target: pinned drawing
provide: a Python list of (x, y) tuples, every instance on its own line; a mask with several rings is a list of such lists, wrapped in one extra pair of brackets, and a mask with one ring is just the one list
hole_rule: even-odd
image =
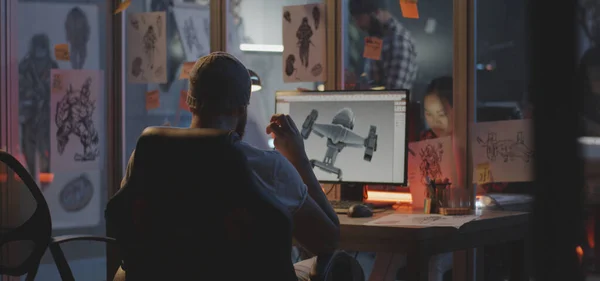
[(87, 56), (87, 45), (90, 39), (90, 34), (91, 30), (87, 15), (80, 7), (73, 7), (67, 15), (64, 26), (67, 40), (70, 44), (70, 61), (73, 69), (83, 69)]
[(524, 142), (523, 132), (518, 132), (516, 135), (516, 139), (509, 139), (497, 140), (497, 133), (493, 132), (489, 132), (485, 141), (481, 138), (477, 136), (477, 143), (485, 148), (487, 159), (494, 163), (499, 158), (505, 162), (520, 160), (527, 163), (533, 158), (533, 150), (528, 147)]
[(442, 142), (440, 142), (436, 144), (432, 143), (428, 143), (420, 149), (419, 154), (421, 161), (419, 168), (422, 183), (427, 185), (429, 180), (433, 180), (436, 181), (444, 179), (444, 174), (441, 167), (441, 163), (443, 158), (444, 151)]
[(102, 87), (103, 83), (100, 72), (89, 70), (64, 70), (52, 69), (51, 116), (52, 120), (51, 129), (51, 165), (52, 171), (90, 169), (100, 169), (100, 137), (103, 127), (102, 118)]
[(210, 35), (210, 10), (206, 7), (191, 8), (189, 7), (179, 7), (175, 6), (173, 9), (175, 20), (181, 39), (185, 55), (186, 61), (195, 61), (200, 57), (207, 55), (210, 51), (209, 41)]
[(166, 29), (165, 12), (151, 12), (149, 13), (137, 13), (129, 14), (128, 35), (128, 78), (130, 83), (165, 83), (167, 80), (166, 70), (167, 64), (167, 49), (165, 31)]
[(284, 82), (317, 82), (326, 80), (326, 72), (324, 63), (326, 50), (325, 29), (321, 27), (324, 22), (324, 4), (308, 4), (310, 5), (292, 6), (283, 7), (283, 37), (284, 49), (283, 56)]
[[(473, 175), (477, 173), (475, 167), (480, 164), (489, 164), (489, 169), (493, 176), (495, 182), (524, 182), (533, 180), (533, 165), (535, 158), (535, 151), (532, 140), (531, 120), (509, 120), (511, 121), (487, 122), (477, 123), (473, 124), (472, 139), (472, 143), (477, 145), (472, 146), (472, 154), (474, 166)], [(478, 177), (474, 177), (475, 182)]]
[(53, 180), (48, 189), (44, 193), (52, 218), (52, 229), (62, 229), (82, 227), (93, 227), (99, 225), (102, 217), (101, 195), (100, 188), (102, 184), (101, 174), (100, 170), (80, 170), (76, 171), (71, 171), (53, 172), (54, 176)]

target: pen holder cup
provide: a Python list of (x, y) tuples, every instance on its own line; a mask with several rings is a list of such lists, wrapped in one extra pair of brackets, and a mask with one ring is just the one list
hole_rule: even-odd
[(437, 199), (438, 208), (439, 213), (443, 215), (467, 215), (471, 213), (471, 196), (468, 189), (455, 187), (451, 187), (453, 188), (449, 188), (438, 190)]

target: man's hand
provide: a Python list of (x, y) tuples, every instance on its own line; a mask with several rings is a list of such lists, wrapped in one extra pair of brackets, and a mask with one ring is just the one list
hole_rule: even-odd
[(271, 117), (270, 123), (266, 129), (267, 134), (271, 134), (274, 135), (274, 144), (275, 148), (291, 162), (295, 166), (302, 163), (308, 159), (304, 147), (303, 139), (297, 127), (289, 115), (276, 114)]

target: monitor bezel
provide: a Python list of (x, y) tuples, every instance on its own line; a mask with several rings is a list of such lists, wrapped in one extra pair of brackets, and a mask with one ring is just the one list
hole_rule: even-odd
[(291, 96), (311, 94), (320, 95), (325, 95), (329, 93), (334, 94), (347, 94), (351, 95), (366, 94), (384, 94), (388, 93), (397, 94), (406, 94), (406, 120), (407, 120), (405, 128), (405, 137), (404, 144), (405, 142), (404, 173), (403, 182), (382, 182), (360, 181), (346, 181), (342, 180), (336, 181), (319, 180), (320, 183), (327, 184), (351, 184), (374, 185), (387, 185), (408, 187), (408, 165), (409, 143), (409, 125), (408, 125), (410, 113), (410, 90), (401, 89), (397, 90), (347, 90), (303, 91), (276, 91), (275, 95), (274, 112), (277, 113), (277, 99), (282, 96)]

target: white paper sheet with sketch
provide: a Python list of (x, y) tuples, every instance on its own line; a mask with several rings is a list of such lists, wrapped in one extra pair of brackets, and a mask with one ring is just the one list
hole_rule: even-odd
[(283, 15), (282, 19), (283, 25), (283, 43), (284, 47), (283, 56), (283, 78), (285, 83), (298, 82), (317, 82), (326, 80), (326, 21), (325, 4), (309, 4), (307, 5), (289, 6), (283, 7)]
[(91, 170), (87, 171), (74, 171), (54, 173), (54, 177), (50, 186), (44, 191), (44, 195), (51, 213), (53, 229), (63, 229), (70, 228), (91, 227), (98, 226), (101, 220), (102, 210), (100, 202), (101, 195), (100, 188), (101, 185), (100, 170)]
[(458, 229), (463, 225), (478, 218), (476, 215), (452, 216), (446, 216), (435, 214), (391, 214), (386, 216), (385, 216), (367, 223), (364, 225), (381, 226), (406, 227), (453, 227)]
[(104, 81), (102, 72), (94, 70), (68, 70), (52, 69), (51, 74), (50, 120), (50, 160), (52, 172), (80, 170), (93, 170), (102, 168), (103, 142), (104, 124), (103, 120), (104, 112)]
[(167, 56), (166, 33), (166, 16), (165, 12), (150, 12), (148, 13), (134, 13), (128, 14), (126, 25), (127, 25), (127, 74), (129, 83), (167, 83)]
[(492, 182), (524, 182), (533, 181), (534, 155), (532, 124), (531, 120), (525, 120), (517, 120), (475, 123), (471, 125), (473, 129), (471, 137), (473, 164), (473, 178), (475, 183), (478, 179), (476, 166), (480, 164), (489, 163)]
[(195, 61), (201, 57), (209, 54), (210, 50), (210, 10), (208, 6), (202, 7), (191, 7), (187, 5), (184, 7), (177, 7), (177, 5), (173, 8), (173, 12), (175, 19), (181, 38), (187, 61)]

